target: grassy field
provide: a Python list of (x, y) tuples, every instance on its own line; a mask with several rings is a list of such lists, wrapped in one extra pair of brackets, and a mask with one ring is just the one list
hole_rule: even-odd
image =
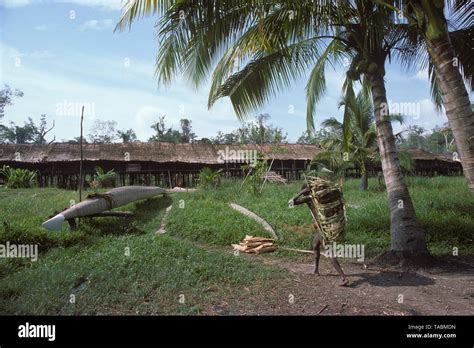
[[(0, 259), (0, 314), (94, 314), (147, 313), (180, 314), (199, 313), (212, 303), (242, 299), (249, 286), (257, 292), (272, 287), (281, 279), (291, 277), (280, 268), (260, 265), (232, 254), (230, 244), (237, 242), (247, 234), (263, 236), (267, 234), (259, 225), (231, 209), (227, 203), (236, 202), (255, 212), (273, 225), (277, 232), (280, 245), (308, 249), (314, 232), (308, 210), (303, 205), (289, 209), (286, 202), (298, 191), (301, 183), (294, 183), (286, 186), (268, 185), (260, 197), (239, 190), (239, 182), (225, 182), (219, 189), (189, 193), (180, 193), (132, 204), (122, 209), (136, 211), (136, 217), (132, 223), (113, 218), (83, 219), (78, 231), (70, 232), (66, 224), (61, 232), (47, 232), (40, 227), (41, 223), (56, 210), (62, 210), (73, 199), (77, 199), (77, 193), (52, 188), (38, 189), (0, 190), (0, 243), (38, 244), (41, 252), (38, 262), (21, 259)], [(463, 178), (407, 178), (419, 219), (425, 230), (430, 251), (436, 255), (449, 255), (456, 246), (460, 255), (473, 255), (472, 231), (474, 231), (474, 200), (469, 194)], [(389, 248), (389, 216), (385, 192), (377, 190), (376, 181), (371, 181), (367, 192), (358, 191), (358, 180), (348, 180), (344, 187), (349, 225), (346, 243), (360, 243), (365, 245), (367, 256), (374, 256)], [(173, 208), (167, 219), (167, 235), (157, 235), (165, 208), (172, 204)], [(294, 256), (288, 252), (278, 251), (272, 256), (284, 258)]]
[[(260, 226), (248, 221), (242, 221), (242, 217), (228, 208), (228, 202), (238, 203), (253, 211), (272, 224), (278, 233), (280, 245), (297, 248), (310, 248), (314, 231), (308, 209), (304, 205), (289, 209), (287, 202), (301, 187), (300, 182), (285, 186), (273, 185), (267, 186), (262, 195), (258, 197), (239, 189), (239, 185), (228, 181), (221, 188), (198, 194), (182, 194), (175, 198), (174, 210), (168, 221), (169, 230), (174, 235), (190, 240), (210, 244), (228, 245), (242, 239), (247, 234), (268, 235)], [(430, 251), (436, 255), (451, 254), (453, 247), (457, 247), (461, 253), (474, 253), (472, 242), (474, 200), (470, 195), (463, 178), (434, 177), (436, 178), (408, 178), (418, 218), (425, 229)], [(390, 224), (386, 193), (377, 189), (376, 179), (371, 179), (368, 192), (358, 191), (359, 181), (349, 179), (344, 186), (344, 193), (347, 205), (347, 216), (349, 224), (347, 235), (347, 243), (356, 244), (365, 244), (369, 256), (374, 256), (389, 248), (390, 238), (389, 230)], [(185, 205), (179, 208), (178, 200), (182, 200)]]

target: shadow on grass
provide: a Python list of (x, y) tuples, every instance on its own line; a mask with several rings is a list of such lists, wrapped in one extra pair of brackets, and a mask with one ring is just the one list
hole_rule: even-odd
[[(97, 234), (104, 235), (115, 235), (138, 234), (142, 234), (148, 232), (139, 227), (143, 224), (155, 218), (157, 214), (166, 209), (172, 203), (172, 199), (169, 196), (157, 197), (134, 203), (133, 209), (129, 209), (134, 213), (133, 217), (121, 218), (106, 217), (102, 218), (95, 217), (82, 219), (80, 229)], [(126, 205), (117, 210), (126, 210), (127, 206)]]
[(162, 197), (157, 197), (143, 201), (137, 202), (135, 205), (135, 210), (133, 211), (135, 215), (133, 219), (143, 221), (148, 221), (154, 217), (160, 211), (165, 209), (172, 204), (172, 200), (170, 196), (166, 195)]

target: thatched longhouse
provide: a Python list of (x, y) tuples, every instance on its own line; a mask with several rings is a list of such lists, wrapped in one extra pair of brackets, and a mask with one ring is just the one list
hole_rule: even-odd
[(461, 163), (456, 154), (445, 154), (433, 153), (420, 149), (408, 149), (407, 151), (410, 155), (414, 163), (413, 173), (417, 175), (462, 175), (462, 168)]
[[(221, 169), (227, 178), (240, 177), (246, 174), (242, 167), (261, 155), (271, 164), (272, 170), (288, 180), (300, 179), (303, 172), (317, 153), (322, 150), (317, 146), (296, 144), (266, 145), (222, 145), (200, 144), (180, 144), (149, 142), (136, 142), (123, 144), (84, 144), (83, 149), (83, 171), (86, 177), (86, 182), (92, 181), (98, 165), (105, 171), (113, 170), (118, 174), (117, 185), (155, 185), (165, 187), (184, 186), (193, 186), (197, 183), (198, 173), (206, 166), (214, 170)], [(39, 171), (39, 186), (57, 186), (67, 188), (77, 188), (79, 177), (80, 145), (56, 143), (49, 145), (41, 145), (27, 144), (23, 145), (7, 144), (0, 145), (0, 166), (7, 165), (17, 168), (23, 168)], [(458, 175), (463, 172), (460, 163), (451, 155), (435, 154), (422, 150), (408, 150), (415, 162), (414, 173), (418, 175)], [(347, 174), (358, 174), (356, 168)], [(373, 168), (372, 171), (380, 171), (380, 168)]]
[[(247, 164), (261, 154), (272, 166), (272, 170), (290, 180), (299, 179), (302, 171), (306, 169), (310, 161), (319, 151), (318, 147), (311, 145), (288, 144), (276, 145), (222, 145), (200, 144), (180, 144), (149, 142), (135, 142), (123, 144), (84, 144), (83, 149), (83, 170), (86, 176), (93, 176), (97, 165), (106, 171), (113, 169), (117, 172), (120, 185), (139, 184), (165, 186), (193, 186), (196, 182), (198, 173), (206, 166), (214, 170), (223, 169), (225, 177), (241, 177), (243, 173), (242, 165)], [(73, 188), (77, 186), (80, 158), (80, 145), (56, 143), (49, 145), (35, 145), (31, 144), (19, 145), (0, 145), (0, 166), (5, 165), (39, 171), (39, 185), (44, 186), (54, 185)]]

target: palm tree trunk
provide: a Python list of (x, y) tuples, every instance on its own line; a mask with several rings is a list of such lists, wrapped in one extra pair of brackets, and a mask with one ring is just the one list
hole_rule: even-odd
[(450, 127), (452, 129), (465, 177), (467, 178), (470, 191), (474, 196), (474, 116), (468, 94), (458, 67), (456, 63), (455, 57), (449, 35), (445, 35), (443, 39), (438, 40), (428, 41), (428, 50), (433, 62), (436, 73), (438, 85), (441, 91), (443, 104), (445, 108)]
[[(413, 204), (399, 164), (391, 122), (389, 120), (388, 106), (387, 102), (383, 68), (376, 72), (368, 75), (370, 81), (375, 115), (377, 135), (380, 154), (382, 161), (382, 168), (387, 190), (391, 219), (390, 227), (391, 231), (391, 251), (395, 253), (398, 257), (405, 258), (424, 254), (428, 253), (423, 229), (418, 224)], [(383, 67), (384, 60), (377, 64)]]

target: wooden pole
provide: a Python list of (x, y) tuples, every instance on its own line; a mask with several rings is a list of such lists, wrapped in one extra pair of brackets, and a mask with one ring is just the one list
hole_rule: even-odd
[(82, 200), (83, 177), (83, 122), (84, 110), (84, 106), (83, 104), (82, 108), (80, 124), (80, 160), (79, 177), (80, 175), (79, 182), (79, 202), (83, 201)]
[(266, 173), (265, 174), (264, 182), (263, 183), (260, 190), (260, 193), (262, 193), (264, 187), (267, 180), (268, 173), (270, 172), (274, 161), (274, 157), (273, 157), (270, 165)]

